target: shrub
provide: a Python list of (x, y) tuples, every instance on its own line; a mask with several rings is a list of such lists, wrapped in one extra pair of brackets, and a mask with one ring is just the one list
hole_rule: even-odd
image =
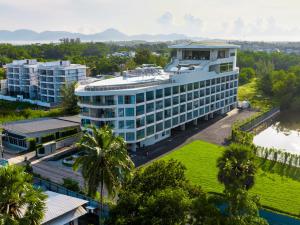
[(49, 141), (55, 140), (55, 135), (53, 134), (48, 134), (44, 136), (41, 138), (42, 143), (51, 142)]
[(29, 138), (27, 139), (29, 146), (28, 147), (28, 151), (35, 151), (37, 146), (36, 145), (36, 139), (34, 138)]
[(62, 186), (72, 191), (76, 192), (80, 192), (80, 190), (79, 183), (77, 181), (70, 178), (65, 178), (64, 177)]

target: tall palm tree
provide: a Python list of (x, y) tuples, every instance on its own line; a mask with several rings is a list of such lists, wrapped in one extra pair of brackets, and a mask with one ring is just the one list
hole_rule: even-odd
[(251, 148), (248, 146), (237, 144), (232, 144), (226, 149), (222, 156), (218, 160), (217, 165), (219, 169), (218, 178), (219, 182), (224, 184), (225, 188), (230, 189), (240, 189), (249, 190), (254, 184), (254, 180), (255, 174), (257, 170), (254, 160), (255, 156)]
[(130, 175), (134, 165), (127, 153), (126, 144), (122, 138), (114, 135), (111, 128), (105, 126), (99, 129), (94, 126), (90, 126), (90, 132), (86, 132), (82, 137), (78, 144), (78, 147), (86, 152), (86, 155), (77, 158), (72, 168), (76, 170), (80, 168), (88, 190), (88, 194), (94, 197), (100, 185), (100, 201), (101, 205), (100, 214), (100, 220), (102, 219), (101, 215), (103, 208), (103, 190), (105, 186), (110, 196), (114, 196), (116, 192), (121, 186), (125, 178)]
[(25, 172), (23, 167), (16, 166), (8, 166), (0, 168), (0, 224), (7, 224), (11, 225), (14, 224), (25, 225), (29, 224), (36, 225), (40, 224), (44, 216), (45, 210), (45, 203), (46, 195), (42, 193), (41, 189), (35, 189), (32, 184), (32, 176)]

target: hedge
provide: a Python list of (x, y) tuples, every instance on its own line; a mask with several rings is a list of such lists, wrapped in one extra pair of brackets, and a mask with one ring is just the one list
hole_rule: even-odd
[(48, 135), (43, 135), (45, 136), (41, 137), (41, 142), (44, 143), (49, 142), (55, 140), (55, 134), (46, 134)]

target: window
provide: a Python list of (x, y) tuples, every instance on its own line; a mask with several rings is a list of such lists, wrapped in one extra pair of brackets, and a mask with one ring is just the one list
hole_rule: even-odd
[(173, 110), (173, 114), (172, 112), (173, 116), (178, 114), (179, 112), (179, 107), (174, 107)]
[(124, 121), (119, 121), (119, 126), (118, 124), (119, 129), (124, 129)]
[(164, 100), (164, 106), (167, 107), (171, 106), (171, 98), (168, 98)]
[(124, 108), (119, 108), (118, 111), (118, 116), (120, 117), (124, 117)]
[(145, 131), (143, 128), (142, 130), (138, 130), (137, 133), (137, 140), (141, 139), (145, 137)]
[(148, 124), (154, 123), (154, 114), (150, 114), (152, 115), (147, 115), (146, 118), (147, 125)]
[(171, 87), (166, 88), (164, 89), (165, 95), (165, 97), (168, 96), (172, 95), (171, 94)]
[(194, 99), (199, 98), (199, 91), (194, 91)]
[(137, 128), (145, 126), (145, 117), (141, 117), (143, 118), (137, 118), (136, 121), (136, 126)]
[(198, 110), (194, 110), (193, 112), (193, 116), (194, 118), (198, 117)]
[(158, 89), (157, 91), (156, 89), (156, 96), (157, 100), (158, 98), (162, 98), (163, 96), (163, 90), (162, 89)]
[(154, 134), (154, 125), (152, 126), (147, 127), (146, 132), (147, 132), (147, 136), (149, 136), (153, 134)]
[(193, 83), (189, 83), (187, 86), (188, 91), (194, 90), (193, 89)]
[(197, 100), (193, 102), (193, 104), (194, 108), (198, 108), (199, 104), (199, 101)]
[(144, 93), (140, 93), (136, 95), (136, 102), (137, 104), (140, 103), (144, 102)]
[(172, 119), (173, 126), (176, 126), (179, 122), (179, 121), (178, 117), (176, 117)]
[(134, 132), (129, 132), (127, 133), (126, 134), (126, 141), (134, 141), (134, 135), (135, 137)]
[(184, 123), (185, 121), (185, 114), (184, 114), (180, 116), (180, 123)]
[(134, 129), (134, 120), (126, 120), (126, 129)]
[(200, 88), (201, 88), (205, 87), (205, 83), (206, 82), (202, 81), (200, 83)]
[(146, 112), (149, 113), (154, 111), (154, 103), (150, 103), (146, 104)]
[(118, 96), (118, 104), (124, 104), (124, 96)]
[(186, 86), (184, 85), (180, 85), (180, 91), (181, 93), (186, 92)]
[(192, 118), (192, 112), (188, 112), (190, 113), (187, 113), (187, 120), (191, 120)]
[(165, 122), (165, 129), (167, 129), (171, 127), (171, 119), (167, 120)]
[(126, 112), (126, 116), (130, 116), (128, 117), (133, 116), (134, 116), (134, 108), (126, 108), (125, 111)]
[(200, 89), (200, 97), (201, 97), (205, 96), (205, 92), (203, 88), (201, 91)]
[(129, 95), (125, 96), (125, 104), (135, 104), (135, 96), (132, 96)]
[(163, 119), (163, 111), (159, 112), (157, 112), (156, 115), (156, 121), (159, 121)]
[(230, 57), (234, 57), (235, 56), (235, 52), (231, 52), (230, 55)]
[(206, 95), (210, 95), (210, 88), (206, 88)]
[(188, 93), (187, 96), (187, 100), (189, 101), (193, 99), (193, 93)]
[(171, 109), (166, 109), (164, 112), (164, 117), (166, 118), (171, 117)]
[(206, 86), (210, 86), (210, 80), (206, 80)]
[(159, 132), (163, 130), (163, 122), (159, 123), (156, 125), (156, 132)]
[(179, 97), (178, 96), (174, 96), (173, 99), (172, 103), (173, 101), (173, 105), (175, 105), (179, 104)]
[(149, 101), (153, 100), (154, 98), (154, 91), (149, 91), (147, 92), (146, 93), (146, 100)]
[(179, 86), (173, 86), (173, 95), (180, 93), (179, 92)]
[(139, 105), (141, 106), (137, 106), (136, 109), (136, 114), (137, 116), (145, 114), (145, 109), (144, 105)]
[(187, 111), (191, 110), (192, 108), (192, 102), (188, 103), (187, 104)]
[(182, 103), (186, 101), (186, 96), (187, 95), (183, 94), (181, 95), (180, 96), (180, 102)]
[(193, 85), (195, 90), (199, 89), (199, 82), (195, 82)]
[(163, 100), (158, 100), (160, 101), (156, 101), (156, 110), (164, 109), (163, 108)]
[(182, 105), (180, 105), (180, 113), (184, 113), (186, 110), (186, 105), (184, 104)]

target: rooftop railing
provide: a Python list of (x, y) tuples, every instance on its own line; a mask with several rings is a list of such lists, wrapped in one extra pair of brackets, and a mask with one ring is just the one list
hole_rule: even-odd
[(87, 86), (83, 89), (86, 91), (101, 91), (114, 90), (131, 89), (145, 87), (153, 86), (157, 85), (168, 84), (173, 82), (172, 79), (168, 79), (166, 80), (155, 81), (147, 82), (143, 82), (132, 84), (116, 85), (98, 86)]

